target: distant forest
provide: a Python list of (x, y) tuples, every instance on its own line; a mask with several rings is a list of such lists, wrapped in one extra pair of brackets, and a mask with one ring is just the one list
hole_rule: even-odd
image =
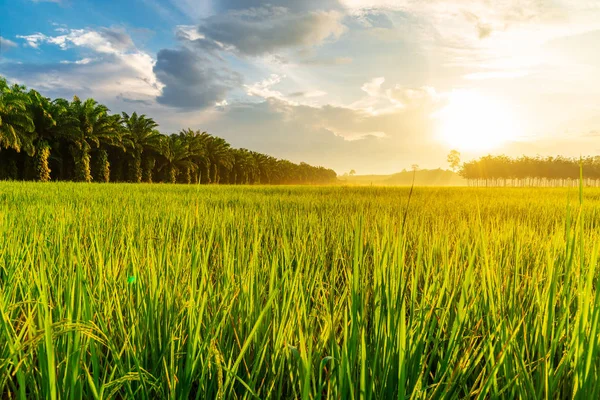
[(588, 186), (600, 186), (600, 156), (594, 156), (581, 158), (551, 157), (534, 157), (522, 156), (518, 158), (511, 158), (505, 155), (495, 156), (490, 155), (461, 164), (459, 174), (467, 180), (470, 186), (573, 186), (578, 184), (580, 177), (580, 165), (583, 170), (584, 183)]
[(142, 182), (248, 184), (323, 184), (336, 182), (336, 171), (303, 163), (298, 164), (249, 150), (233, 148), (223, 139), (204, 132), (185, 129), (176, 134), (164, 135), (158, 131), (158, 125), (152, 118), (134, 113), (111, 114), (108, 108), (92, 99), (83, 101), (76, 97), (71, 101), (60, 99), (50, 100), (34, 90), (27, 91), (24, 86), (16, 85), (9, 86), (4, 78), (0, 77), (0, 179), (48, 181), (53, 180), (68, 180), (88, 182)]
[(404, 171), (389, 175), (350, 175), (346, 174), (339, 177), (339, 181), (344, 184), (353, 185), (399, 186), (411, 186), (413, 183), (417, 186), (467, 186), (467, 181), (457, 174), (450, 170), (436, 169), (418, 169), (411, 171), (404, 170)]

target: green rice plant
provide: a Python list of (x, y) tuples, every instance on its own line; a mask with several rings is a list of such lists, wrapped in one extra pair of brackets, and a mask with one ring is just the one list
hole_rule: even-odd
[(552, 188), (414, 188), (408, 209), (409, 188), (378, 187), (210, 186), (5, 182), (0, 183), (0, 397), (73, 399), (164, 398), (440, 399), (445, 398), (598, 398), (600, 394), (600, 308), (598, 258), (600, 189)]

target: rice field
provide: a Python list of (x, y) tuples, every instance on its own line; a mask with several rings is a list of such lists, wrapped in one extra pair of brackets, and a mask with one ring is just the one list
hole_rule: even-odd
[(0, 398), (95, 399), (124, 398), (157, 399), (299, 398), (303, 399), (600, 398), (600, 353), (597, 245), (600, 220), (600, 189), (586, 187), (581, 198), (577, 188), (415, 188), (409, 203), (409, 188), (367, 187), (301, 187), (99, 184), (2, 182), (0, 192)]

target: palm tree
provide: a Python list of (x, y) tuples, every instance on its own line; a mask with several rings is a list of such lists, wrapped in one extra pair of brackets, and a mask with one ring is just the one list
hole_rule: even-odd
[(24, 87), (16, 85), (9, 87), (5, 80), (0, 77), (0, 150), (3, 154), (0, 157), (0, 174), (1, 178), (16, 179), (20, 176), (18, 165), (19, 154), (22, 149), (31, 156), (34, 151), (32, 139), (34, 126), (28, 109), (29, 99), (24, 91)]
[(30, 99), (29, 109), (34, 125), (34, 132), (35, 164), (35, 179), (44, 182), (50, 181), (50, 175), (51, 171), (49, 166), (50, 146), (47, 141), (51, 139), (53, 131), (57, 124), (53, 116), (54, 112), (52, 102), (48, 98), (41, 96), (36, 90), (30, 90), (28, 94)]
[(34, 125), (33, 139), (35, 156), (35, 179), (44, 182), (50, 180), (50, 176), (51, 170), (49, 165), (49, 161), (51, 153), (51, 144), (55, 143), (58, 137), (71, 131), (77, 127), (77, 122), (69, 112), (69, 105), (65, 100), (59, 99), (52, 101), (34, 90), (30, 90), (28, 94), (30, 100), (29, 109)]
[(191, 178), (192, 183), (205, 183), (209, 181), (209, 170), (210, 160), (207, 153), (208, 142), (213, 137), (206, 132), (194, 131), (190, 128), (180, 131), (179, 136), (188, 147), (189, 154), (188, 159), (194, 163), (197, 174), (194, 174)]
[[(91, 151), (93, 147), (100, 148), (101, 144), (106, 144), (119, 146), (119, 120), (118, 116), (109, 116), (109, 110), (106, 106), (98, 104), (94, 99), (88, 99), (83, 103), (76, 95), (70, 105), (70, 109), (74, 117), (78, 119), (78, 124), (77, 128), (70, 132), (67, 137), (71, 144), (70, 149), (75, 163), (74, 180), (79, 181), (90, 182), (92, 178), (90, 165), (91, 157)], [(107, 169), (109, 165), (105, 165), (102, 169)], [(105, 163), (109, 163), (106, 159)]]
[(152, 118), (148, 118), (145, 114), (139, 115), (135, 112), (130, 116), (124, 112), (122, 114), (122, 120), (125, 128), (124, 145), (132, 149), (132, 153), (131, 164), (129, 170), (129, 179), (133, 182), (138, 183), (142, 181), (152, 183), (152, 174), (156, 161), (154, 154), (159, 150), (161, 134), (155, 129), (159, 126)]
[(251, 154), (255, 161), (256, 169), (256, 173), (255, 177), (254, 182), (259, 183), (264, 183), (268, 184), (271, 183), (271, 177), (275, 167), (277, 161), (274, 157), (270, 156), (260, 153), (251, 151)]
[(183, 139), (177, 135), (172, 135), (167, 137), (163, 137), (161, 141), (161, 155), (163, 159), (162, 165), (159, 167), (159, 171), (164, 171), (166, 174), (166, 180), (170, 183), (176, 183), (178, 174), (180, 171), (185, 170), (189, 171), (194, 169), (194, 163), (189, 158), (189, 148)]
[(233, 157), (233, 166), (231, 170), (233, 174), (230, 183), (235, 184), (246, 184), (254, 182), (257, 175), (258, 169), (256, 161), (251, 152), (246, 149), (232, 149)]
[[(56, 125), (50, 128), (50, 132), (37, 133), (36, 140), (47, 137), (46, 141), (49, 145), (49, 168), (54, 171), (53, 175), (59, 179), (72, 179), (73, 161), (70, 149), (71, 144), (70, 137), (79, 127), (79, 121), (72, 111), (69, 100), (60, 98), (54, 100), (49, 106), (51, 109), (50, 113)], [(41, 143), (37, 146), (42, 147)]]
[(110, 182), (110, 172), (111, 166), (109, 156), (109, 150), (115, 149), (117, 153), (121, 155), (125, 152), (125, 148), (123, 144), (123, 129), (120, 115), (114, 115), (107, 116), (107, 125), (112, 132), (106, 136), (100, 137), (98, 142), (96, 151), (92, 153), (92, 159), (95, 159), (93, 171), (93, 179), (99, 182)]
[(210, 160), (212, 171), (212, 175), (211, 179), (212, 183), (219, 183), (220, 176), (219, 175), (219, 167), (225, 170), (231, 169), (234, 161), (230, 146), (224, 139), (211, 136), (207, 143), (207, 153)]
[(24, 91), (24, 87), (17, 85), (9, 87), (5, 79), (0, 77), (0, 148), (11, 148), (19, 152), (23, 149), (29, 153), (33, 153), (32, 133), (34, 129), (34, 124), (28, 109), (30, 103), (30, 99)]

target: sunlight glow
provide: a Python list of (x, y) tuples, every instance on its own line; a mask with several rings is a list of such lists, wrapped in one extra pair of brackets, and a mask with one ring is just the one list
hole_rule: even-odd
[(472, 151), (486, 151), (496, 149), (509, 141), (516, 139), (519, 135), (519, 126), (513, 113), (509, 109), (499, 102), (473, 91), (460, 90), (452, 92), (449, 96), (447, 106), (432, 116), (438, 121), (438, 135), (440, 140), (459, 150)]

